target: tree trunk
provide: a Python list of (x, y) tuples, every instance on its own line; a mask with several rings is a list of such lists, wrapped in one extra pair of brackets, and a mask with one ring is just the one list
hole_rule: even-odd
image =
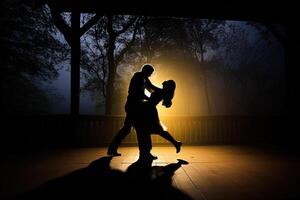
[(72, 12), (71, 19), (72, 32), (71, 39), (71, 115), (76, 116), (79, 114), (80, 91), (80, 56), (81, 58), (80, 51), (81, 53), (80, 46), (80, 14), (77, 10), (73, 10)]
[(201, 45), (200, 49), (200, 53), (201, 51), (200, 55), (201, 57), (200, 56), (201, 62), (204, 62), (204, 56), (203, 47)]
[(225, 70), (222, 71), (224, 76), (223, 77), (223, 81), (224, 89), (223, 89), (227, 95), (226, 95), (224, 99), (225, 101), (224, 105), (223, 103), (224, 108), (223, 109), (226, 114), (229, 114), (232, 107), (233, 98), (231, 94), (231, 90), (229, 94), (230, 87), (229, 86), (229, 81), (227, 77), (226, 76), (227, 73), (226, 73)]
[(105, 115), (111, 115), (112, 113), (113, 100), (114, 90), (114, 83), (116, 71), (116, 68), (114, 54), (116, 38), (115, 34), (113, 30), (112, 23), (112, 16), (108, 16), (108, 32), (109, 36), (108, 49), (108, 54), (107, 52), (108, 60), (108, 78), (106, 86), (106, 98), (105, 111)]
[[(114, 57), (113, 52), (114, 54), (113, 48), (110, 47), (108, 53), (108, 65), (109, 69), (108, 78), (106, 86), (106, 100), (105, 111), (105, 115), (111, 115), (112, 113), (113, 100), (114, 90), (114, 84), (116, 72), (116, 67), (114, 61)], [(114, 43), (113, 44), (114, 46)]]
[[(206, 98), (208, 112), (209, 116), (211, 113), (211, 109), (209, 95), (208, 89), (207, 76), (207, 71), (206, 64), (203, 69), (203, 74), (204, 90)], [(201, 59), (201, 63), (204, 63), (204, 54), (202, 45), (201, 45), (200, 49), (201, 55), (200, 53)]]
[(209, 116), (211, 113), (211, 109), (209, 95), (208, 88), (207, 79), (207, 75), (206, 71), (207, 72), (205, 68), (203, 72), (204, 72), (203, 80), (204, 82), (204, 87), (206, 99), (208, 111)]
[(107, 90), (106, 96), (105, 113), (105, 115), (112, 115), (113, 100), (114, 90), (114, 84), (115, 74), (110, 72), (109, 71), (109, 75), (106, 87), (106, 92)]

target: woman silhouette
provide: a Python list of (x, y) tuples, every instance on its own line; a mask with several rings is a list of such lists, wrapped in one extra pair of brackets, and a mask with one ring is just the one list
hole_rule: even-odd
[(167, 140), (172, 144), (173, 144), (176, 149), (176, 153), (179, 153), (181, 148), (182, 143), (180, 141), (176, 141), (171, 135), (168, 131), (164, 130), (164, 129), (159, 119), (158, 112), (156, 107), (159, 102), (162, 101), (164, 102), (161, 104), (168, 108), (172, 105), (172, 101), (174, 93), (176, 86), (175, 82), (173, 80), (163, 81), (163, 88), (159, 89), (152, 93), (149, 100), (144, 102), (141, 106), (137, 113), (136, 118), (134, 124), (137, 134), (138, 141), (140, 153), (140, 158), (150, 158), (155, 159), (158, 157), (153, 157), (150, 153), (152, 148), (151, 139), (151, 134), (157, 134)]

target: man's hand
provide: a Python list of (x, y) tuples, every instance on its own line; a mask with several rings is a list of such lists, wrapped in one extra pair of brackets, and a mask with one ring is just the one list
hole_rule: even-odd
[(169, 102), (167, 103), (163, 102), (163, 104), (161, 105), (163, 105), (167, 108), (171, 107), (172, 103), (173, 102)]

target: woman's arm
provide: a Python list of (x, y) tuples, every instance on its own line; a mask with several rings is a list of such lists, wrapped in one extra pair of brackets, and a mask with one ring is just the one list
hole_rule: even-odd
[(149, 91), (150, 89), (150, 93), (151, 92), (161, 89), (161, 88), (154, 86), (148, 78), (145, 78), (145, 86)]

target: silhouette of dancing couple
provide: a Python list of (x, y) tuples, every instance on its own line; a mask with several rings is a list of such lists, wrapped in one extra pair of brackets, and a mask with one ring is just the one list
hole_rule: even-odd
[[(162, 89), (155, 86), (150, 82), (149, 78), (155, 70), (150, 64), (144, 64), (140, 72), (136, 72), (133, 76), (130, 82), (128, 93), (127, 101), (125, 105), (126, 116), (123, 127), (119, 131), (108, 148), (107, 155), (118, 156), (122, 155), (117, 150), (122, 141), (130, 132), (132, 127), (134, 127), (136, 131), (140, 155), (139, 156), (139, 160), (153, 160), (158, 158), (150, 153), (152, 147), (151, 134), (157, 134), (169, 141), (176, 148), (176, 152), (179, 153), (181, 148), (182, 143), (174, 139), (169, 132), (165, 131), (160, 122), (157, 109), (156, 107), (159, 102), (163, 101), (162, 105), (163, 105), (167, 108), (171, 107), (176, 85), (173, 80), (168, 80), (163, 82), (163, 87)], [(145, 88), (151, 92), (150, 98), (145, 93)]]

